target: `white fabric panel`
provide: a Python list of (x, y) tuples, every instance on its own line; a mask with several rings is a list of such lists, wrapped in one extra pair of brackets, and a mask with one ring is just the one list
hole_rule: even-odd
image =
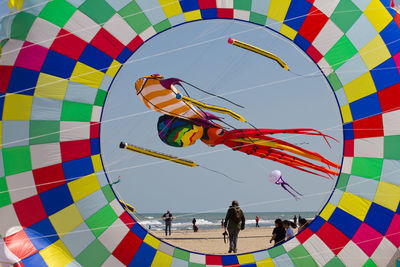
[(103, 27), (117, 39), (122, 43), (126, 45), (133, 39), (137, 36), (137, 34), (126, 22), (117, 12), (116, 14), (107, 21)]
[(79, 37), (85, 41), (89, 43), (100, 29), (100, 26), (95, 22), (87, 16), (78, 10), (77, 10), (66, 24), (64, 27), (64, 29), (70, 32)]
[(216, 0), (217, 6), (217, 8), (233, 8), (233, 0)]
[(78, 255), (86, 248), (96, 239), (92, 232), (87, 226), (85, 223), (83, 223), (77, 227), (72, 231), (62, 237), (61, 239), (68, 249), (72, 255), (72, 256), (76, 257)]
[(319, 266), (323, 266), (327, 264), (335, 255), (331, 250), (318, 236), (314, 234), (307, 240), (303, 243), (304, 248), (307, 250), (310, 255), (313, 255), (313, 258), (318, 265)]
[(368, 157), (379, 158), (383, 158), (384, 150), (384, 138), (382, 137), (376, 137), (372, 138), (354, 139), (354, 156), (357, 157)]
[(0, 235), (4, 237), (6, 236), (6, 232), (11, 228), (15, 226), (19, 226), (20, 224), (19, 220), (15, 212), (13, 205), (6, 205), (8, 206), (1, 207), (0, 210), (0, 216), (1, 220), (0, 227)]
[(34, 43), (47, 48), (51, 48), (50, 47), (57, 36), (61, 28), (47, 21), (40, 18), (36, 18), (26, 38), (27, 41)]
[(234, 18), (243, 20), (248, 21), (250, 17), (250, 11), (242, 10), (234, 10)]
[[(396, 262), (395, 262), (400, 256), (400, 251), (388, 240), (384, 237), (379, 245), (371, 256), (371, 258), (375, 263), (378, 266), (395, 266)], [(392, 259), (391, 256), (394, 255)]]
[(205, 255), (198, 254), (192, 253), (190, 253), (190, 259), (189, 261), (194, 263), (205, 264)]
[(337, 256), (345, 265), (346, 266), (355, 266), (353, 267), (359, 266), (363, 266), (368, 259), (368, 257), (355, 243), (350, 240), (346, 245), (337, 255)]
[(353, 159), (352, 157), (343, 157), (342, 169), (341, 172), (345, 173), (350, 174), (351, 172), (352, 167)]
[(102, 107), (94, 105), (92, 109), (91, 123), (92, 122), (100, 122), (101, 115), (102, 109)]
[(125, 265), (117, 259), (111, 254), (107, 259), (102, 265), (102, 267), (125, 267)]
[(172, 246), (166, 243), (162, 242), (161, 242), (158, 248), (158, 250), (168, 255), (173, 256), (175, 248)]
[(32, 171), (26, 171), (28, 172), (19, 173), (14, 175), (6, 176), (6, 179), (9, 192), (11, 201), (13, 203), (30, 197), (37, 194), (37, 192), (33, 176)]
[(157, 33), (151, 25), (150, 27), (146, 29), (146, 30), (141, 33), (140, 34), (141, 39), (144, 41), (148, 40), (149, 39), (155, 35), (157, 34)]
[(117, 215), (118, 217), (125, 211), (124, 209), (117, 199), (114, 199), (114, 200), (110, 202), (110, 205), (114, 211)]
[(60, 124), (60, 141), (69, 141), (76, 140), (89, 139), (90, 135), (90, 123), (86, 122), (67, 122), (61, 121)]
[(13, 66), (20, 51), (22, 47), (24, 42), (19, 40), (9, 39), (2, 49), (2, 53), (0, 59), (0, 65)]
[[(300, 243), (296, 238), (292, 238), (291, 240), (290, 238), (290, 241), (284, 243), (283, 246), (284, 247), (286, 251), (290, 251), (299, 245), (300, 245)], [(292, 229), (295, 234), (295, 232), (297, 230), (294, 229)]]
[(321, 59), (317, 64), (324, 74), (326, 76), (327, 76), (333, 72), (333, 70), (329, 63), (327, 62), (325, 58), (321, 58)]
[(41, 97), (33, 97), (32, 107), (31, 111), (31, 115), (30, 119), (33, 120), (51, 120), (58, 121), (60, 120), (63, 101), (54, 99), (50, 99)]
[(340, 0), (328, 0), (330, 1), (322, 0), (317, 0), (314, 2), (314, 6), (320, 10), (323, 13), (329, 17), (330, 17), (336, 8)]
[(396, 111), (385, 113), (382, 116), (383, 120), (384, 136), (399, 135), (400, 135), (400, 110), (396, 110)]
[(118, 218), (111, 226), (107, 228), (98, 239), (110, 252), (114, 251), (121, 241), (126, 235), (129, 231), (129, 228)]
[(58, 143), (49, 143), (51, 144), (46, 144), (34, 145), (30, 146), (32, 169), (36, 169), (52, 165), (59, 163), (61, 163), (61, 157), (60, 144)]
[(29, 126), (30, 122), (28, 121), (3, 121), (2, 124), (2, 147), (5, 148), (20, 146), (24, 146), (29, 145)]
[(313, 42), (313, 46), (323, 55), (325, 55), (336, 43), (343, 35), (344, 33), (330, 20), (328, 20)]

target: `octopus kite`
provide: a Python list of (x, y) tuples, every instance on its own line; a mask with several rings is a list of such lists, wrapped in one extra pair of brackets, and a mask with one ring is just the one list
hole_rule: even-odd
[[(164, 114), (159, 118), (157, 126), (160, 139), (167, 145), (181, 147), (192, 145), (199, 139), (208, 146), (224, 145), (237, 151), (278, 162), (296, 169), (327, 178), (331, 178), (339, 174), (340, 165), (330, 161), (318, 154), (282, 140), (268, 136), (275, 134), (298, 134), (322, 136), (328, 144), (327, 138), (335, 139), (316, 130), (307, 128), (287, 129), (239, 129), (229, 130), (216, 122), (222, 123), (222, 118), (202, 110), (205, 109), (227, 114), (240, 121), (247, 122), (242, 116), (226, 108), (208, 105), (183, 95), (174, 85), (182, 86), (183, 81), (175, 78), (164, 79), (160, 74), (155, 74), (138, 79), (135, 85), (137, 95), (148, 108)], [(322, 166), (311, 162), (309, 160), (320, 162), (327, 166)]]

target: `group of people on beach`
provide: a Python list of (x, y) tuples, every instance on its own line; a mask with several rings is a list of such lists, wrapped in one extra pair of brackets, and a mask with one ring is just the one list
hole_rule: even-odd
[[(294, 232), (293, 229), (297, 228), (297, 219), (295, 215), (294, 220), (294, 221), (285, 220), (283, 221), (279, 218), (278, 217), (275, 221), (275, 227), (273, 230), (272, 236), (270, 240), (270, 244), (274, 240), (274, 246), (275, 246), (289, 239), (294, 236)], [(308, 225), (309, 223), (306, 219), (299, 216), (299, 223), (297, 233), (299, 233), (305, 229)]]

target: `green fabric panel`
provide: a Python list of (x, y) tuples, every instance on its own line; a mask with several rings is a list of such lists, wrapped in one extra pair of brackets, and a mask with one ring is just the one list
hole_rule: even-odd
[(106, 261), (110, 254), (110, 253), (96, 238), (91, 244), (76, 257), (77, 260), (82, 266), (86, 266), (90, 267), (95, 266), (100, 266)]
[(59, 134), (60, 128), (60, 122), (58, 121), (36, 121), (32, 120), (34, 121), (30, 121), (30, 127), (29, 131), (30, 137), (29, 144), (32, 145), (50, 143), (59, 142), (60, 140), (59, 136), (61, 135)]
[(144, 30), (151, 26), (150, 22), (137, 4), (137, 3), (133, 1), (127, 5), (119, 11), (118, 12), (124, 19), (135, 31), (138, 34), (142, 33)]
[(336, 187), (336, 188), (341, 190), (344, 191), (345, 191), (349, 180), (350, 174), (342, 173), (341, 173), (338, 180)]
[(312, 257), (302, 245), (299, 245), (287, 253), (292, 260), (295, 266), (307, 266), (309, 267), (314, 266), (318, 266), (318, 265), (314, 260)]
[(260, 25), (265, 25), (266, 23), (267, 17), (264, 15), (259, 14), (255, 12), (251, 12), (250, 15), (249, 21)]
[(182, 250), (178, 248), (175, 248), (173, 257), (176, 258), (181, 259), (187, 261), (189, 261), (190, 257), (190, 253), (187, 251)]
[(19, 12), (15, 17), (12, 23), (10, 36), (12, 39), (25, 40), (29, 32), (32, 25), (36, 18), (34, 15), (24, 12)]
[(17, 146), (19, 147), (4, 148), (3, 151), (3, 159), (4, 163), (5, 175), (7, 176), (28, 171), (32, 169), (31, 163), (31, 159), (29, 146)]
[(286, 253), (286, 251), (282, 245), (281, 245), (274, 247), (268, 250), (269, 254), (270, 254), (271, 258), (274, 258)]
[(376, 267), (377, 266), (370, 257), (365, 264), (364, 263), (363, 267)]
[(105, 186), (101, 188), (103, 193), (105, 196), (108, 202), (110, 202), (115, 199), (115, 196), (110, 186), (108, 185)]
[(1, 177), (0, 180), (0, 207), (3, 207), (8, 205), (12, 203), (11, 202), (10, 198), (6, 181), (5, 177)]
[(234, 0), (234, 9), (246, 10), (249, 11), (251, 10), (252, 2), (251, 0)]
[(366, 178), (374, 179), (375, 180), (379, 180), (380, 178), (382, 168), (383, 160), (384, 159), (374, 158), (367, 158), (353, 157), (353, 162), (351, 174), (354, 175)]
[(336, 73), (334, 72), (333, 72), (327, 76), (327, 78), (334, 91), (336, 91), (342, 88), (343, 86), (338, 77)]
[(361, 16), (362, 12), (358, 7), (349, 0), (341, 0), (334, 11), (330, 18), (345, 34), (358, 19)]
[(189, 262), (188, 267), (205, 267), (206, 265), (198, 263)]
[(105, 105), (104, 104), (107, 93), (107, 92), (102, 90), (98, 90), (95, 100), (94, 105), (101, 106)]
[(68, 101), (64, 101), (63, 104), (61, 118), (62, 121), (75, 121), (90, 122), (92, 113), (92, 105), (83, 103), (80, 103)]
[(86, 223), (92, 231), (95, 236), (98, 237), (115, 221), (118, 217), (114, 211), (110, 206), (111, 205), (107, 205), (98, 211), (96, 213), (86, 220)]
[(39, 17), (52, 23), (60, 27), (63, 27), (74, 13), (76, 10), (76, 8), (64, 0), (54, 0), (48, 2), (41, 12), (40, 11)]
[(347, 37), (348, 36), (343, 35), (335, 45), (326, 53), (325, 58), (334, 70), (338, 69), (343, 64), (357, 53), (357, 49), (355, 48), (351, 42)]
[(166, 19), (162, 21), (153, 26), (156, 32), (158, 33), (170, 28), (171, 28), (171, 25), (168, 19)]
[(346, 267), (340, 260), (337, 256), (333, 256), (335, 257), (333, 258), (325, 265), (323, 266), (326, 267)]
[(116, 12), (106, 1), (102, 0), (86, 0), (79, 8), (80, 12), (81, 11), (88, 16), (98, 24), (102, 25), (103, 24), (109, 20)]
[(393, 136), (385, 136), (384, 139), (384, 157), (385, 159), (389, 159), (400, 160), (400, 135), (397, 135)]

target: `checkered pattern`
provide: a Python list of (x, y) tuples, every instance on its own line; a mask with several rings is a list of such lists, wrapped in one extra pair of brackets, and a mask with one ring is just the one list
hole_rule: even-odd
[[(400, 100), (400, 43), (400, 15), (387, 7), (390, 1), (366, 0), (295, 0), (136, 0), (57, 0), (30, 8), (36, 1), (24, 0), (23, 11), (15, 16), (11, 29), (11, 38), (3, 43), (3, 55), (0, 59), (0, 131), (2, 166), (0, 170), (0, 232), (10, 250), (27, 266), (99, 265), (122, 266), (226, 266), (231, 265), (262, 266), (329, 266), (394, 265), (392, 259), (400, 245), (400, 177), (398, 173), (400, 156)], [(241, 255), (216, 256), (199, 254), (173, 247), (156, 239), (130, 217), (117, 202), (103, 171), (100, 155), (99, 126), (101, 113), (110, 84), (121, 65), (149, 38), (176, 25), (190, 21), (217, 18), (240, 19), (273, 29), (291, 40), (314, 60), (326, 76), (338, 100), (344, 123), (344, 158), (338, 183), (328, 203), (308, 228), (287, 243), (269, 250)], [(25, 242), (23, 251), (18, 249), (22, 238)]]

